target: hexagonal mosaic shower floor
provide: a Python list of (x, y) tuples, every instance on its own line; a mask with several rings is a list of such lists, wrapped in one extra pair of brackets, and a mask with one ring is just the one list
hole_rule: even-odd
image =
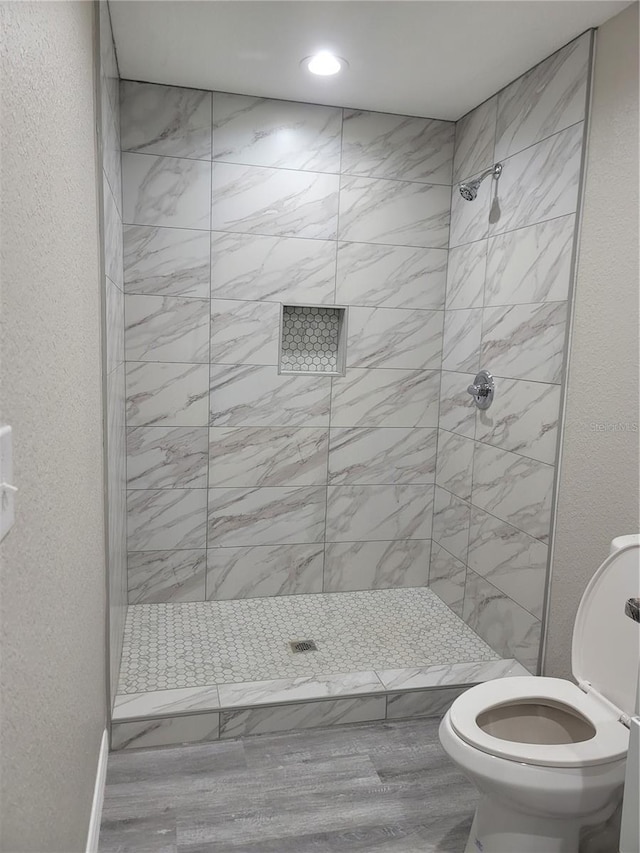
[[(238, 600), (140, 605), (128, 607), (118, 693), (137, 693), (173, 688), (213, 685), (417, 666), (496, 660), (500, 657), (432, 592), (425, 588), (402, 589), (302, 595)], [(318, 651), (294, 654), (290, 642), (313, 639)]]

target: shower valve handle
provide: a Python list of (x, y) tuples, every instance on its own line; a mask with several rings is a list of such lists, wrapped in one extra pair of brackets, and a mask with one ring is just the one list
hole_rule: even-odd
[(467, 391), (470, 395), (474, 396), (487, 397), (491, 389), (488, 384), (477, 385), (475, 384), (471, 384), (467, 387)]
[(477, 407), (483, 410), (488, 409), (492, 403), (495, 392), (495, 384), (492, 376), (487, 370), (481, 370), (476, 376), (474, 382), (467, 387), (467, 392), (473, 397)]

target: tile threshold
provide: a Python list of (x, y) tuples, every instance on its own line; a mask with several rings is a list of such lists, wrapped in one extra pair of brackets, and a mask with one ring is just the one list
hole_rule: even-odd
[(497, 659), (472, 662), (344, 673), (315, 677), (282, 678), (255, 682), (234, 683), (123, 694), (116, 695), (112, 723), (130, 722), (213, 712), (234, 711), (340, 699), (395, 695), (433, 689), (464, 687), (496, 678), (532, 675), (514, 659)]

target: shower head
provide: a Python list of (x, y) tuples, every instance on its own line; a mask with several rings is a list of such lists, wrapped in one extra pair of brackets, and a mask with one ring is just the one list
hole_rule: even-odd
[(463, 199), (469, 201), (473, 201), (477, 196), (479, 186), (484, 179), (490, 175), (492, 175), (495, 181), (499, 178), (503, 168), (501, 163), (497, 163), (489, 169), (484, 172), (477, 178), (467, 183), (463, 183), (459, 185), (459, 191)]
[(473, 201), (477, 197), (477, 193), (480, 183), (479, 179), (469, 183), (464, 183), (460, 185), (459, 190), (461, 195), (465, 200), (469, 201)]

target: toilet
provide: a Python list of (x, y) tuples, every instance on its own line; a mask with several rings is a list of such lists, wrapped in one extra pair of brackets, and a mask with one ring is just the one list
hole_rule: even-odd
[(629, 736), (629, 718), (634, 714), (640, 657), (640, 625), (624, 611), (627, 600), (640, 596), (640, 535), (615, 538), (609, 555), (589, 582), (578, 608), (572, 639), (572, 671), (577, 684), (563, 679), (531, 676), (497, 679), (472, 687), (456, 699), (442, 720), (439, 731), (442, 748), (476, 786), (481, 795), (464, 853), (578, 853), (581, 828), (603, 822), (614, 812), (622, 797)]

